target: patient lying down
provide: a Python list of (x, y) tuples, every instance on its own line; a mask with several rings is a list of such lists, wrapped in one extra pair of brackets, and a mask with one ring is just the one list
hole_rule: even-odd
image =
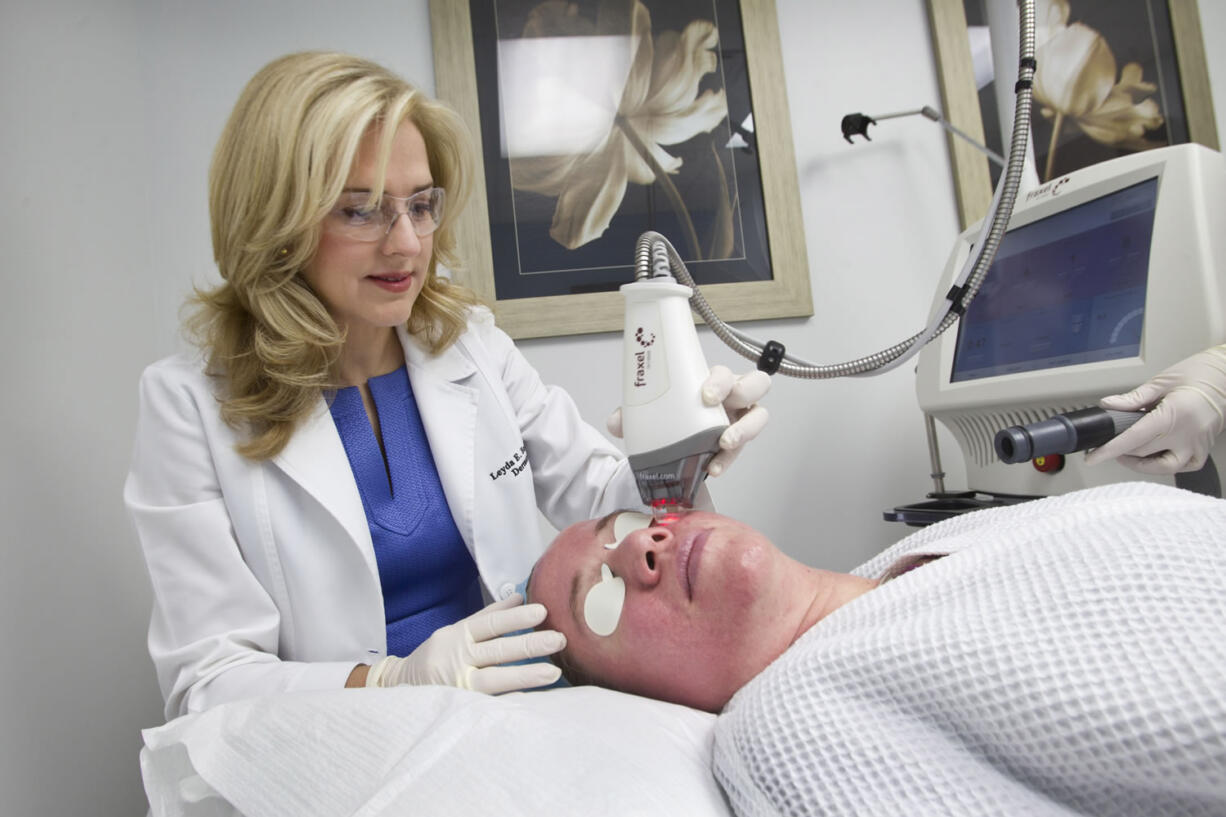
[[(569, 681), (584, 681), (715, 712), (739, 689), (821, 618), (878, 584), (874, 580), (810, 568), (788, 557), (755, 529), (718, 514), (695, 511), (667, 524), (655, 525), (644, 515), (625, 512), (571, 526), (560, 533), (534, 569), (528, 591), (531, 602), (542, 602), (550, 613), (542, 626), (565, 634), (568, 646), (559, 660)], [(624, 598), (612, 632), (597, 634), (586, 619), (591, 605), (612, 582), (602, 577), (602, 565), (624, 583)], [(619, 537), (616, 525), (633, 530)]]
[(560, 662), (572, 683), (594, 683), (719, 713), (714, 770), (737, 813), (997, 813), (1226, 814), (1226, 502), (1150, 483), (1127, 483), (968, 515), (923, 529), (846, 575), (808, 567), (788, 557), (755, 529), (717, 514), (693, 512), (668, 525), (627, 513), (575, 525), (561, 533), (533, 571), (528, 596), (550, 610), (545, 623), (568, 637)]

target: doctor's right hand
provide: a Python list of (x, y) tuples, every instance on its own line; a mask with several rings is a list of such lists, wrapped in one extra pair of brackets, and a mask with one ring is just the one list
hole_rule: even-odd
[(1103, 398), (1100, 403), (1101, 408), (1126, 411), (1136, 411), (1153, 407), (1128, 430), (1087, 454), (1085, 463), (1092, 465), (1118, 456), (1120, 462), (1133, 470), (1151, 474), (1170, 474), (1201, 469), (1226, 421), (1226, 344), (1196, 354), (1168, 368), (1140, 387), (1128, 393)]
[(449, 685), (489, 694), (494, 694), (549, 685), (560, 677), (561, 669), (549, 662), (536, 662), (520, 665), (500, 666), (509, 662), (545, 657), (564, 649), (566, 641), (560, 632), (547, 630), (509, 636), (505, 634), (531, 628), (541, 623), (547, 614), (542, 604), (522, 604), (522, 595), (514, 594), (456, 623), (440, 628), (407, 657), (388, 656), (371, 666), (366, 679), (366, 687), (389, 687), (401, 685)]
[[(769, 417), (767, 410), (758, 404), (770, 388), (770, 376), (763, 371), (753, 370), (741, 375), (734, 374), (728, 367), (718, 364), (710, 369), (701, 389), (701, 399), (705, 406), (723, 406), (730, 422), (719, 439), (720, 450), (710, 461), (707, 468), (709, 476), (715, 477), (726, 471), (746, 443), (756, 438), (763, 429)], [(605, 421), (610, 434), (619, 439), (623, 437), (622, 409), (618, 406)]]

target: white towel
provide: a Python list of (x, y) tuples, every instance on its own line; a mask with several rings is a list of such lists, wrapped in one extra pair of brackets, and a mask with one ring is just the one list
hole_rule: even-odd
[(715, 715), (594, 687), (488, 696), (447, 686), (305, 692), (234, 701), (144, 732), (141, 766), (154, 817), (360, 817), (490, 815), (517, 817), (575, 814), (609, 817), (731, 816), (710, 770), (711, 736)]
[(913, 534), (854, 572), (877, 577), (902, 555), (925, 552), (950, 554), (882, 585), (832, 613), (734, 697), (716, 723), (715, 772), (737, 814), (974, 815), (1226, 815), (1226, 502), (1139, 481), (954, 518)]

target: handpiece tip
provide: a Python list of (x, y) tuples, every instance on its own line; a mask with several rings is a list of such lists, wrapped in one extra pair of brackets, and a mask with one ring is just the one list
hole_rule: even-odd
[(689, 504), (677, 499), (666, 498), (653, 500), (651, 504), (652, 515), (658, 524), (667, 525), (677, 521), (684, 514), (693, 509)]

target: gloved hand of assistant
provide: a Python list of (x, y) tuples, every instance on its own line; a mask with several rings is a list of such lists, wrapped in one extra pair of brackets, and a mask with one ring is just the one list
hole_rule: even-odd
[(1226, 424), (1226, 344), (1196, 354), (1168, 368), (1140, 387), (1128, 393), (1106, 397), (1100, 401), (1101, 408), (1128, 411), (1150, 410), (1129, 429), (1087, 455), (1085, 463), (1092, 465), (1116, 457), (1126, 466), (1142, 473), (1163, 474), (1197, 470), (1203, 466), (1216, 438)]
[[(721, 451), (712, 458), (707, 469), (709, 476), (715, 477), (723, 473), (739, 454), (745, 444), (757, 437), (770, 417), (765, 407), (756, 404), (770, 389), (770, 376), (757, 369), (742, 375), (736, 375), (728, 368), (722, 365), (713, 366), (701, 389), (702, 400), (706, 406), (723, 405), (731, 423), (719, 439)], [(619, 438), (623, 436), (621, 408), (617, 408), (608, 418), (607, 427), (612, 435)]]
[(565, 637), (557, 631), (545, 630), (510, 636), (505, 634), (534, 627), (544, 620), (547, 611), (542, 604), (522, 604), (523, 596), (515, 593), (454, 624), (440, 628), (407, 657), (386, 656), (368, 670), (366, 687), (389, 687), (403, 685), (447, 685), (493, 694), (550, 685), (560, 677), (560, 668), (544, 661), (504, 667), (509, 662), (545, 657), (565, 648)]

